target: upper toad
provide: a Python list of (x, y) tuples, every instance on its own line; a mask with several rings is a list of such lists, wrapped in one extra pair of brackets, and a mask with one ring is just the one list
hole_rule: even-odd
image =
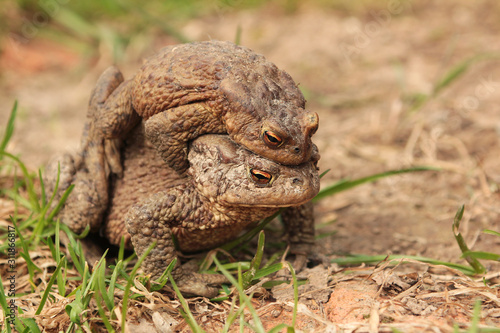
[(187, 170), (187, 142), (205, 133), (227, 133), (233, 141), (262, 156), (284, 165), (297, 165), (310, 160), (314, 153), (311, 138), (318, 126), (318, 114), (306, 110), (304, 97), (291, 77), (261, 56), (248, 49), (229, 42), (210, 41), (166, 47), (145, 62), (141, 69), (130, 79), (125, 81), (117, 68), (111, 67), (104, 75), (111, 79), (106, 83), (116, 88), (109, 97), (99, 98), (101, 102), (95, 123), (108, 139), (122, 137), (143, 118), (147, 136), (170, 167), (181, 173)]

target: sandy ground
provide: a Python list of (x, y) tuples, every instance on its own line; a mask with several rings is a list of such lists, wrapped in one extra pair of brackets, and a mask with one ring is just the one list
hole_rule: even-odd
[[(333, 224), (317, 231), (321, 233), (336, 231), (334, 235), (322, 239), (321, 252), (334, 257), (349, 253), (418, 255), (448, 261), (463, 263), (450, 225), (458, 207), (465, 203), (466, 211), (461, 231), (472, 250), (500, 252), (500, 238), (481, 233), (484, 228), (500, 231), (500, 207), (499, 203), (500, 163), (500, 46), (497, 33), (500, 26), (500, 5), (493, 1), (443, 3), (436, 1), (405, 2), (389, 1), (350, 10), (302, 5), (292, 14), (272, 5), (234, 13), (219, 13), (190, 21), (180, 29), (191, 40), (234, 40), (238, 26), (242, 28), (242, 44), (262, 54), (290, 73), (303, 90), (308, 100), (308, 107), (320, 115), (320, 127), (314, 139), (321, 152), (320, 169), (330, 171), (322, 180), (323, 187), (345, 178), (356, 178), (388, 170), (417, 165), (435, 166), (442, 170), (387, 178), (320, 201), (315, 208), (318, 224), (336, 220)], [(46, 40), (35, 38), (26, 44), (5, 43), (1, 60), (0, 123), (4, 124), (14, 100), (19, 101), (20, 113), (9, 151), (19, 154), (31, 169), (42, 166), (55, 152), (77, 148), (86, 109), (88, 96), (97, 77), (110, 62), (110, 55), (103, 46), (100, 59), (91, 62), (70, 50)], [(328, 282), (333, 294), (317, 304), (318, 316), (330, 323), (360, 322), (359, 327), (367, 327), (378, 310), (373, 308), (375, 303), (382, 304), (376, 287), (384, 283), (359, 283), (359, 277), (353, 277), (344, 285)], [(413, 322), (403, 330), (419, 332), (431, 322), (442, 331), (450, 329), (453, 322), (468, 322), (473, 296), (466, 300), (453, 300), (468, 309), (453, 316), (437, 305), (434, 319), (407, 310), (395, 309), (403, 315), (394, 322)], [(127, 77), (139, 67), (140, 59), (174, 40), (160, 36), (151, 45), (131, 47), (120, 66)], [(470, 63), (462, 75), (442, 89), (436, 91), (436, 86), (449, 72), (469, 59)], [(370, 304), (359, 305), (368, 314), (352, 312), (353, 299), (359, 299), (353, 293), (367, 294)], [(415, 99), (423, 94), (431, 96), (421, 107), (413, 108)], [(340, 319), (333, 316), (341, 311), (343, 302), (351, 305), (351, 310)], [(307, 329), (331, 327), (316, 320)], [(499, 271), (497, 264), (484, 262), (491, 272)], [(347, 300), (342, 301), (343, 289), (352, 291)], [(424, 271), (415, 270), (421, 274), (410, 285), (422, 280)], [(469, 281), (464, 277), (448, 272), (452, 276)], [(424, 326), (417, 325), (423, 319), (427, 320)], [(493, 301), (491, 309), (500, 306)]]

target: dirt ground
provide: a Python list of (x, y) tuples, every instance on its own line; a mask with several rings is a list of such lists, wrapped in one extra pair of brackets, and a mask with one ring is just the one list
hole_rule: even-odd
[[(322, 180), (322, 187), (344, 178), (357, 178), (388, 170), (417, 165), (439, 167), (442, 171), (431, 171), (387, 178), (322, 200), (316, 206), (317, 223), (335, 222), (317, 233), (337, 232), (321, 240), (320, 251), (333, 258), (349, 253), (376, 255), (398, 254), (423, 256), (440, 260), (464, 263), (450, 227), (459, 205), (465, 204), (466, 209), (461, 231), (472, 250), (500, 253), (500, 238), (482, 233), (485, 228), (500, 231), (500, 167), (500, 44), (497, 39), (500, 26), (500, 3), (493, 1), (465, 2), (426, 1), (386, 1), (344, 8), (303, 4), (290, 14), (273, 5), (221, 15), (216, 14), (191, 20), (180, 30), (191, 40), (234, 40), (238, 26), (242, 29), (242, 44), (262, 54), (292, 75), (306, 94), (308, 108), (319, 113), (320, 127), (314, 139), (321, 153), (320, 168), (331, 170)], [(348, 276), (337, 272), (338, 267), (310, 274), (320, 280), (314, 285), (329, 292), (303, 291), (298, 328), (305, 331), (390, 332), (390, 326), (406, 332), (451, 332), (455, 323), (464, 327), (469, 323), (475, 298), (483, 300), (480, 324), (494, 326), (500, 324), (499, 288), (490, 288), (455, 271), (415, 264), (393, 270), (389, 267), (363, 268)], [(15, 98), (19, 101), (20, 113), (9, 151), (19, 154), (32, 170), (44, 164), (53, 153), (78, 147), (89, 94), (98, 76), (110, 63), (110, 55), (104, 50), (92, 67), (82, 66), (84, 59), (73, 51), (48, 40), (35, 38), (25, 45), (5, 42), (0, 60), (0, 124), (4, 125)], [(175, 40), (160, 35), (147, 47), (131, 49), (120, 67), (127, 78), (138, 68), (141, 59)], [(275, 291), (274, 302), (262, 302), (262, 319), (270, 324), (289, 319), (293, 300)], [(468, 59), (470, 63), (462, 75), (442, 89), (435, 88), (445, 75)], [(494, 282), (498, 283), (499, 264), (484, 261)], [(417, 109), (414, 102), (424, 94), (431, 97)]]

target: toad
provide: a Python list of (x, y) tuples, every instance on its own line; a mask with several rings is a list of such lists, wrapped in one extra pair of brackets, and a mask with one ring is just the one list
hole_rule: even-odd
[(227, 133), (233, 141), (262, 156), (284, 165), (297, 165), (309, 161), (315, 153), (311, 139), (318, 127), (318, 114), (306, 110), (304, 97), (290, 75), (250, 49), (229, 42), (208, 41), (166, 47), (144, 63), (142, 67), (131, 79), (125, 81), (117, 67), (108, 68), (101, 80), (103, 96), (96, 96), (100, 101), (94, 123), (107, 139), (123, 138), (139, 121), (143, 121), (146, 135), (169, 166), (182, 174), (188, 167), (187, 154), (188, 142), (205, 133)]
[[(109, 193), (100, 193), (106, 186), (96, 186), (91, 169), (99, 164), (93, 157), (105, 151), (105, 140), (91, 135), (87, 142), (86, 154), (77, 166), (75, 162), (83, 157), (73, 158), (69, 154), (61, 161), (61, 185), (58, 190), (59, 196), (71, 182), (75, 184), (76, 198), (64, 206), (61, 214), (65, 223), (71, 225), (71, 220), (66, 220), (65, 210), (69, 209), (73, 217), (78, 216), (81, 221), (88, 220), (88, 212), (96, 209), (93, 198), (102, 198), (109, 195), (110, 199), (107, 207), (99, 206), (104, 212), (102, 221), (92, 221), (92, 229), (96, 230), (104, 221), (103, 232), (112, 244), (119, 244), (123, 235), (127, 245), (131, 244), (139, 257), (156, 240), (156, 246), (143, 262), (143, 270), (155, 278), (160, 276), (171, 261), (177, 257), (177, 251), (190, 252), (213, 248), (237, 237), (240, 232), (251, 223), (272, 215), (282, 207), (298, 206), (293, 208), (296, 212), (284, 214), (284, 222), (288, 232), (289, 242), (299, 256), (306, 256), (314, 243), (314, 224), (310, 199), (318, 193), (319, 187), (318, 171), (314, 160), (295, 166), (284, 166), (257, 155), (236, 144), (226, 135), (202, 135), (190, 144), (188, 158), (190, 165), (185, 176), (180, 176), (165, 164), (145, 135), (145, 127), (140, 123), (120, 145), (120, 157), (122, 161), (122, 174), (109, 177)], [(183, 293), (212, 297), (218, 294), (217, 285), (226, 280), (220, 275), (194, 273), (177, 264), (172, 274)], [(53, 165), (48, 168), (47, 189), (53, 190), (58, 168)], [(104, 160), (104, 167), (109, 173), (111, 169)], [(173, 247), (175, 237), (178, 248)]]

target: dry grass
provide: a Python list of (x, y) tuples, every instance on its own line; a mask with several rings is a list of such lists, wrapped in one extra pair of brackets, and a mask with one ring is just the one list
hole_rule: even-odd
[[(484, 284), (483, 278), (473, 279), (457, 270), (445, 266), (428, 264), (410, 259), (384, 261), (375, 267), (339, 268), (334, 265), (327, 270), (321, 267), (300, 274), (309, 278), (311, 283), (299, 287), (299, 301), (296, 329), (310, 331), (375, 332), (392, 332), (396, 329), (405, 332), (423, 332), (427, 331), (452, 332), (458, 327), (474, 332), (483, 327), (494, 327), (500, 325), (500, 273), (492, 273), (487, 276), (488, 284)], [(65, 308), (75, 300), (75, 295), (63, 297), (53, 285), (50, 296), (41, 313), (36, 314), (44, 290), (57, 265), (48, 246), (41, 245), (30, 251), (30, 258), (41, 271), (34, 274), (31, 284), (26, 261), (18, 257), (17, 266), (16, 285), (19, 296), (16, 300), (17, 305), (23, 309), (23, 318), (34, 318), (39, 327), (45, 332), (65, 331), (71, 322)], [(135, 297), (128, 302), (127, 317), (128, 329), (132, 332), (160, 331), (166, 327), (172, 326), (174, 331), (189, 332), (190, 328), (180, 314), (181, 304), (170, 288), (164, 289), (160, 292), (149, 292), (140, 279), (135, 279), (135, 285), (131, 290)], [(273, 289), (274, 298), (265, 289), (253, 287), (253, 304), (266, 329), (282, 322), (290, 324), (294, 305), (292, 289)], [(230, 299), (216, 303), (202, 298), (190, 298), (188, 302), (195, 321), (208, 332), (221, 331), (235, 304)], [(1, 199), (0, 227), (4, 228), (11, 224), (7, 216), (27, 216), (28, 210), (17, 208), (12, 200)], [(85, 310), (89, 328), (94, 332), (107, 332), (100, 315), (95, 298)], [(66, 294), (75, 289), (82, 282), (75, 280), (80, 276), (76, 269), (69, 267), (64, 271), (67, 277)], [(110, 323), (115, 329), (120, 327), (120, 315), (124, 291), (116, 290), (114, 297), (116, 319)], [(0, 272), (2, 276), (8, 276), (5, 256), (0, 262)], [(244, 315), (245, 321), (251, 320), (251, 312)], [(234, 325), (230, 331), (238, 331), (238, 325)], [(110, 311), (106, 309), (106, 316), (111, 317)], [(26, 232), (23, 237), (29, 238), (30, 234)], [(471, 323), (471, 318), (476, 318), (477, 322)], [(116, 283), (125, 284), (122, 279)]]

